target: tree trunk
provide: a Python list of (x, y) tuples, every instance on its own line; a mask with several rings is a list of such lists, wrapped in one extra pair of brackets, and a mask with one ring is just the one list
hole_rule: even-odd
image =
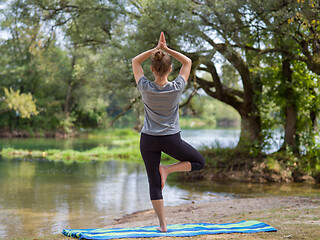
[(238, 148), (250, 147), (255, 146), (259, 149), (261, 149), (261, 121), (260, 117), (256, 115), (246, 114), (245, 115), (241, 115), (241, 129), (240, 138), (237, 147)]
[(73, 84), (72, 73), (73, 73), (76, 60), (76, 58), (73, 54), (72, 59), (72, 66), (69, 78), (68, 79), (68, 84), (67, 91), (64, 104), (64, 113), (66, 117), (69, 117), (70, 115), (70, 102), (71, 94), (73, 86)]
[(283, 81), (284, 85), (288, 85), (290, 86), (286, 88), (285, 92), (286, 96), (285, 115), (285, 125), (284, 123), (285, 131), (284, 142), (280, 150), (281, 151), (285, 150), (288, 147), (292, 149), (294, 153), (298, 153), (298, 146), (296, 137), (296, 133), (297, 129), (296, 130), (297, 122), (297, 112), (296, 105), (294, 100), (292, 84), (292, 72), (290, 68), (290, 61), (287, 59), (285, 59), (282, 64), (283, 77)]
[(284, 143), (282, 148), (284, 149), (287, 147), (291, 147), (294, 152), (296, 152), (297, 151), (296, 134), (297, 111), (296, 110), (295, 104), (288, 100), (286, 104), (287, 105), (285, 108), (285, 132)]
[(315, 90), (314, 86), (313, 88), (310, 88), (310, 92), (315, 96), (314, 100), (313, 98), (312, 107), (310, 111), (311, 127), (314, 134), (312, 135), (316, 134), (317, 128), (317, 119), (318, 113), (317, 98), (318, 100), (320, 96), (319, 95)]
[(260, 76), (256, 74), (255, 76), (252, 76), (252, 85), (253, 91), (251, 99), (247, 104), (243, 104), (240, 111), (241, 121), (241, 130), (240, 137), (237, 148), (250, 147), (254, 147), (260, 152), (262, 149), (262, 132), (261, 119), (259, 107), (261, 103), (262, 85)]
[(64, 112), (65, 116), (69, 117), (70, 113), (69, 112), (69, 103), (71, 95), (72, 85), (71, 86), (71, 81), (68, 81), (68, 85), (67, 92), (64, 105)]
[[(259, 76), (253, 76), (250, 72), (247, 64), (241, 56), (231, 49), (226, 50), (227, 46), (221, 44), (217, 47), (212, 40), (208, 39), (211, 44), (216, 47), (221, 54), (225, 54), (229, 62), (236, 68), (240, 75), (243, 85), (243, 90), (239, 90), (231, 88), (223, 84), (213, 62), (205, 60), (201, 63), (207, 67), (198, 67), (199, 70), (205, 71), (211, 74), (213, 81), (208, 81), (197, 76), (196, 77), (196, 81), (200, 86), (208, 95), (221, 101), (231, 106), (238, 111), (241, 117), (241, 132), (239, 141), (237, 147), (247, 150), (256, 145), (259, 152), (261, 149), (262, 136), (261, 131), (261, 119), (259, 111), (259, 103), (262, 89), (262, 85)], [(234, 54), (229, 54), (230, 51)]]
[(310, 112), (310, 117), (312, 124), (312, 129), (315, 133), (316, 132), (317, 126), (317, 115), (316, 110), (315, 112), (314, 110)]

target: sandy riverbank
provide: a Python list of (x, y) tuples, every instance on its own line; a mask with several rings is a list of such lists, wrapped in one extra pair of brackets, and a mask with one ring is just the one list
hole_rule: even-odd
[[(216, 202), (200, 203), (192, 203), (174, 207), (170, 206), (165, 208), (168, 224), (182, 223), (201, 222), (219, 223), (234, 222), (245, 220), (257, 220), (269, 224), (278, 229), (277, 233), (240, 234), (224, 234), (205, 236), (192, 237), (187, 239), (320, 239), (320, 198), (286, 197), (267, 197), (265, 198), (255, 198), (233, 199)], [(126, 215), (119, 219), (116, 219), (112, 225), (107, 227), (129, 227), (138, 226), (157, 225), (157, 220), (153, 210), (148, 210)], [(177, 239), (185, 239), (187, 238), (174, 238)]]
[[(302, 209), (319, 207), (319, 203), (320, 199), (296, 197), (268, 197), (264, 198), (255, 198), (231, 199), (222, 201), (203, 203), (194, 203), (177, 206), (173, 206), (165, 207), (165, 211), (168, 224), (195, 222), (203, 222), (222, 223), (221, 219), (228, 216), (244, 213), (249, 213), (257, 211), (268, 211), (269, 209), (280, 208), (289, 208)], [(129, 227), (136, 226), (157, 225), (157, 219), (152, 209), (149, 210), (142, 211), (126, 215), (119, 219), (116, 219), (112, 225), (112, 227)], [(319, 220), (317, 224), (320, 224)]]
[[(316, 240), (320, 238), (320, 198), (304, 197), (267, 197), (263, 198), (230, 199), (217, 202), (197, 203), (193, 203), (176, 206), (165, 207), (166, 216), (168, 224), (199, 222), (218, 223), (237, 222), (243, 220), (257, 220), (268, 224), (278, 229), (278, 232), (246, 234), (227, 234), (207, 235), (185, 238), (171, 238), (175, 240), (183, 240), (190, 239), (194, 240), (211, 239), (247, 239), (251, 240), (268, 239), (300, 239)], [(117, 219), (110, 225), (106, 228), (117, 227), (131, 227), (140, 226), (157, 225), (157, 219), (152, 209), (129, 214)], [(29, 238), (32, 239), (76, 239), (74, 238), (68, 238), (61, 235), (54, 235), (41, 238)], [(158, 240), (166, 240), (171, 239), (163, 237), (164, 238), (151, 238)], [(145, 240), (145, 238), (140, 238), (137, 240)]]

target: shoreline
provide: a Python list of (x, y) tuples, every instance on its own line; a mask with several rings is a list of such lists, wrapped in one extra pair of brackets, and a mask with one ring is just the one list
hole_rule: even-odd
[[(249, 234), (241, 234), (237, 233), (229, 234), (202, 235), (188, 238), (193, 240), (212, 239), (249, 239), (253, 240), (262, 239), (315, 239), (320, 239), (320, 198), (316, 197), (292, 197), (271, 197), (251, 198), (231, 199), (202, 203), (190, 203), (177, 206), (165, 206), (165, 211), (167, 224), (186, 223), (202, 222), (211, 223), (217, 223), (238, 222), (244, 220), (257, 220), (268, 224), (277, 229), (277, 232), (265, 232)], [(113, 223), (104, 228), (112, 228), (133, 227), (158, 225), (157, 219), (153, 209), (140, 211), (125, 215), (118, 219), (115, 219)], [(152, 239), (165, 240), (169, 238), (161, 237)], [(186, 240), (182, 237), (173, 239), (177, 240)], [(140, 240), (144, 240), (144, 238), (133, 238)]]
[[(174, 240), (203, 240), (218, 239), (223, 240), (234, 239), (241, 240), (245, 239), (252, 240), (267, 239), (271, 240), (284, 239), (311, 239), (315, 240), (320, 239), (320, 197), (300, 197), (290, 196), (288, 197), (271, 197), (230, 199), (200, 203), (189, 203), (176, 206), (165, 206), (167, 224), (186, 223), (223, 223), (238, 222), (244, 220), (255, 220), (263, 222), (270, 225), (278, 230), (277, 232), (266, 232), (246, 234), (233, 233), (231, 234), (225, 234), (203, 235), (191, 237), (175, 237)], [(124, 215), (114, 219), (111, 223), (105, 226), (96, 226), (96, 228), (113, 228), (132, 227), (151, 226), (158, 225), (158, 221), (153, 209), (149, 209)], [(48, 236), (34, 236), (25, 238), (14, 238), (15, 240), (20, 239), (29, 240), (33, 239), (42, 240), (71, 240), (76, 238), (67, 237), (61, 234), (55, 234)], [(147, 238), (125, 238), (125, 240), (144, 240)], [(151, 238), (157, 240), (168, 240), (169, 238), (165, 237)]]
[[(320, 207), (320, 198), (314, 197), (302, 197), (290, 196), (288, 197), (264, 197), (242, 198), (238, 198), (226, 199), (201, 203), (190, 203), (174, 206), (165, 206), (165, 212), (168, 225), (173, 224), (181, 223), (202, 222), (206, 221), (212, 223), (222, 223), (220, 219), (229, 216), (236, 214), (248, 213), (258, 211), (267, 211), (274, 208), (288, 208), (303, 209), (313, 207)], [(152, 225), (156, 225), (158, 224), (156, 216), (153, 209), (148, 209), (127, 214), (119, 218), (115, 219), (113, 223), (106, 227), (128, 227)], [(320, 223), (320, 215), (319, 217), (319, 225)]]

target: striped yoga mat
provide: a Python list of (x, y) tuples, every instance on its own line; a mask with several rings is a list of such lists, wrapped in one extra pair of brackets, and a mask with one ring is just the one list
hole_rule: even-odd
[(179, 224), (167, 225), (168, 232), (162, 233), (156, 230), (156, 226), (139, 227), (129, 228), (108, 228), (86, 229), (64, 229), (62, 233), (69, 237), (75, 237), (81, 239), (93, 239), (100, 240), (104, 239), (129, 238), (156, 237), (185, 237), (201, 235), (207, 234), (230, 233), (245, 233), (268, 232), (277, 231), (276, 229), (267, 224), (257, 221), (243, 221), (236, 223), (215, 224), (205, 223), (195, 223)]

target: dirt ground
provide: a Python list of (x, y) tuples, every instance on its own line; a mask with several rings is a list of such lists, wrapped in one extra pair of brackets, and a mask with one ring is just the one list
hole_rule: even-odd
[[(278, 229), (278, 232), (247, 234), (223, 234), (192, 237), (186, 239), (311, 239), (320, 239), (320, 198), (284, 197), (269, 197), (267, 198), (257, 198), (235, 199), (227, 200), (219, 202), (214, 202), (195, 204), (188, 204), (175, 207), (166, 207), (166, 216), (168, 224), (195, 222), (223, 223), (230, 222), (235, 222), (243, 220), (257, 220), (268, 224)], [(127, 215), (119, 219), (115, 220), (114, 224), (109, 227), (127, 227), (138, 226), (157, 225), (157, 220), (152, 209)], [(154, 238), (157, 239), (169, 239), (167, 238)], [(187, 238), (175, 238), (176, 240)]]
[[(264, 198), (255, 198), (233, 199), (225, 200), (217, 202), (197, 203), (193, 203), (177, 206), (173, 206), (165, 207), (167, 224), (200, 222), (217, 223), (237, 222), (243, 220), (257, 220), (268, 224), (276, 228), (278, 232), (245, 234), (227, 234), (205, 235), (193, 237), (178, 237), (174, 238), (170, 237), (150, 238), (157, 240), (166, 240), (170, 239), (179, 240), (191, 240), (232, 239), (247, 240), (272, 239), (294, 239), (299, 240), (303, 239), (310, 240), (320, 240), (320, 198), (302, 197), (268, 197)], [(119, 219), (115, 219), (112, 225), (106, 226), (106, 228), (117, 227), (130, 227), (154, 225), (158, 224), (157, 219), (153, 210), (146, 210), (123, 216)], [(66, 237), (62, 235), (55, 235), (38, 238), (22, 238), (25, 239), (50, 239), (54, 240), (59, 239), (65, 240), (67, 239), (71, 240), (76, 238)], [(135, 240), (144, 240), (147, 238), (135, 238)]]

